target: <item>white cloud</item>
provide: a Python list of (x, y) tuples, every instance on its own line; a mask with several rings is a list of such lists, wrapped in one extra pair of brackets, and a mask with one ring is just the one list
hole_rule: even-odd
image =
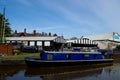
[[(115, 31), (119, 31), (120, 27), (120, 21), (119, 23), (120, 19), (120, 1), (118, 0), (89, 0), (91, 1), (87, 0), (77, 0), (73, 2), (71, 2), (71, 3), (75, 4), (73, 5), (78, 7), (78, 11), (81, 7), (84, 9), (88, 12), (93, 13), (91, 14), (95, 16), (87, 15), (81, 15), (86, 18), (85, 19), (81, 19), (79, 18), (80, 23), (83, 24), (89, 25), (87, 26), (92, 28), (90, 29), (95, 29), (93, 30), (97, 29), (96, 30), (95, 34), (98, 30), (98, 32), (108, 32)], [(75, 14), (76, 16), (80, 14), (82, 12), (75, 11), (78, 12), (77, 15)], [(87, 16), (88, 18), (85, 17)], [(76, 20), (77, 22), (77, 19)], [(82, 20), (82, 23), (81, 22)], [(87, 28), (86, 29), (87, 31)], [(92, 34), (92, 31), (91, 32)]]
[[(68, 4), (64, 5), (59, 2), (61, 1), (55, 2), (54, 3), (54, 4), (44, 1), (43, 4), (50, 9), (52, 9), (60, 13), (58, 14), (70, 21), (74, 23), (75, 24), (82, 25), (80, 24), (84, 25), (82, 24), (86, 25), (84, 24), (91, 26), (93, 28), (95, 27), (93, 26), (98, 26), (100, 24), (99, 21), (96, 20), (98, 19), (92, 18), (93, 17), (86, 15), (90, 13), (84, 13), (86, 14), (85, 16), (83, 12), (80, 12), (82, 11), (78, 8), (83, 7), (84, 7), (84, 6), (82, 6), (77, 2), (75, 2), (79, 0), (74, 0), (71, 2), (70, 1), (66, 3), (69, 3), (69, 6), (68, 5)], [(70, 7), (69, 9), (70, 3), (72, 7), (73, 5), (73, 9), (70, 9)], [(86, 5), (85, 6), (88, 5), (85, 3)], [(88, 18), (89, 17), (91, 18)]]
[(53, 26), (51, 27), (43, 27), (38, 30), (42, 31), (53, 30), (60, 29), (64, 29), (66, 27), (60, 26)]
[[(45, 26), (43, 27), (36, 27), (35, 29), (39, 32), (43, 32), (52, 31), (59, 30), (63, 30), (67, 27), (63, 26), (48, 26), (50, 27)], [(34, 29), (29, 29), (29, 32), (32, 32), (33, 30)]]
[(32, 2), (31, 4), (30, 0), (15, 0), (22, 4), (26, 6), (31, 6)]
[(119, 28), (120, 24), (119, 22), (120, 20), (120, 8), (118, 0), (95, 0), (97, 1), (93, 0), (91, 0), (95, 2), (90, 3), (88, 6), (88, 8), (92, 11), (100, 18), (101, 18), (101, 19), (104, 23), (104, 27), (109, 28), (109, 30), (114, 28), (116, 28), (114, 27)]

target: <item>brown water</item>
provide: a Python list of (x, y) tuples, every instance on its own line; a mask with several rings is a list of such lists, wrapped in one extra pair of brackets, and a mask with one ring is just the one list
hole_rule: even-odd
[(69, 67), (53, 68), (29, 68), (25, 66), (0, 66), (0, 80), (120, 80), (120, 63), (114, 63), (113, 65), (109, 66), (93, 67), (90, 65), (91, 66), (87, 66), (87, 68), (78, 66), (74, 67)]

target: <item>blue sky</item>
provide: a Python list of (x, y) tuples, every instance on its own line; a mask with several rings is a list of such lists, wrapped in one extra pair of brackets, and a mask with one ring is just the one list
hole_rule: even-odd
[(27, 31), (28, 32), (32, 32), (33, 30), (37, 30), (37, 32), (46, 32), (57, 33), (58, 35), (62, 35), (67, 38), (74, 37), (72, 36), (78, 37), (91, 35), (98, 34), (114, 32), (118, 32), (119, 34), (120, 28), (120, 0), (0, 0), (0, 14), (5, 4), (6, 8), (6, 18), (8, 18), (11, 25), (11, 27), (13, 30), (17, 30), (18, 32), (22, 32), (26, 27)]

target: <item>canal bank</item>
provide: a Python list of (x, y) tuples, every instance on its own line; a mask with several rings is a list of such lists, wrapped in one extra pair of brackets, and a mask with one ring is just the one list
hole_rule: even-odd
[(24, 60), (0, 60), (0, 65), (10, 65), (14, 66), (19, 65), (26, 65)]
[(26, 65), (24, 59), (26, 57), (39, 58), (39, 53), (21, 53), (17, 55), (12, 55), (4, 56), (0, 56), (0, 65)]
[[(0, 60), (0, 65), (14, 65), (12, 66), (21, 65), (26, 65), (24, 59), (25, 58), (18, 60), (14, 59), (14, 60), (9, 59), (11, 60), (8, 59), (6, 60), (4, 59), (5, 60)], [(120, 54), (113, 54), (112, 57), (114, 59), (114, 63), (119, 62), (120, 62)]]

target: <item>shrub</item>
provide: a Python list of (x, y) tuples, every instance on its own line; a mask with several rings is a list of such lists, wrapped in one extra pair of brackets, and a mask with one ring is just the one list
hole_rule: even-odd
[(117, 45), (116, 48), (119, 49), (120, 49), (120, 45)]

